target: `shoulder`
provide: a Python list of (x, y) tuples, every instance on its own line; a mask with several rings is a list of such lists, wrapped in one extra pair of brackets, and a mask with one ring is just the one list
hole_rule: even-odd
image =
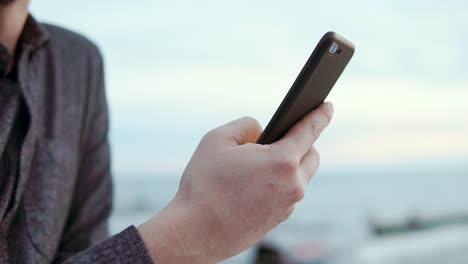
[[(106, 106), (105, 101), (104, 69), (102, 56), (98, 47), (93, 41), (82, 35), (71, 30), (48, 24), (42, 24), (49, 34), (48, 42), (45, 47), (46, 52), (42, 54), (43, 64), (44, 67), (40, 70), (49, 72), (45, 76), (50, 76), (53, 80), (47, 89), (54, 89), (55, 93), (60, 94), (57, 97), (62, 99), (61, 104), (70, 108), (82, 109), (86, 113), (96, 111), (97, 108)], [(104, 108), (101, 112), (105, 112)]]
[(98, 68), (102, 68), (103, 61), (103, 57), (99, 48), (93, 41), (79, 33), (65, 28), (49, 24), (43, 23), (42, 25), (45, 27), (49, 34), (49, 47), (58, 55), (57, 57), (61, 59), (62, 64), (69, 65), (76, 64), (74, 66), (87, 67), (81, 70), (101, 70)]

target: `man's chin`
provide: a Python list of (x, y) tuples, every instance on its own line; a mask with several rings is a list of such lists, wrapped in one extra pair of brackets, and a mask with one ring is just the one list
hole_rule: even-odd
[(3, 5), (7, 5), (12, 3), (17, 0), (0, 0), (0, 6)]

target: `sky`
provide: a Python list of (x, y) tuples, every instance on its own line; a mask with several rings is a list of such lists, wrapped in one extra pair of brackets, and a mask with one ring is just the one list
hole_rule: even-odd
[(119, 177), (141, 174), (180, 175), (202, 136), (211, 129), (242, 116), (254, 116), (265, 127), (318, 41), (325, 32), (333, 30), (352, 41), (356, 47), (355, 55), (328, 98), (335, 106), (334, 121), (317, 143), (323, 167), (342, 168), (357, 166), (388, 166), (410, 164), (423, 165), (468, 163), (468, 3), (464, 1), (305, 1), (205, 1), (166, 1), (144, 0), (134, 2), (115, 0), (83, 1), (33, 0), (31, 11), (39, 20), (68, 28), (85, 35), (99, 46), (105, 58), (107, 92), (111, 113), (111, 138), (114, 172)]

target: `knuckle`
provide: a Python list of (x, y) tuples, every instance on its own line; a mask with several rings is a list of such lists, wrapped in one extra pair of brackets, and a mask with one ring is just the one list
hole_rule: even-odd
[(305, 189), (302, 185), (298, 184), (298, 185), (294, 187), (291, 193), (291, 200), (294, 202), (298, 202), (302, 200), (304, 198), (305, 194)]
[(283, 158), (279, 161), (279, 166), (278, 166), (281, 171), (291, 176), (295, 176), (296, 173), (299, 167), (299, 162), (297, 159), (290, 157), (292, 156), (288, 156)]
[(253, 125), (253, 126), (260, 127), (260, 124), (258, 120), (254, 118), (249, 116), (246, 116), (242, 118), (244, 119), (244, 120), (249, 123)]
[(240, 121), (245, 123), (250, 127), (254, 128), (256, 130), (260, 131), (262, 130), (260, 122), (256, 119), (252, 117), (248, 116), (245, 116), (240, 119)]
[(205, 141), (209, 141), (211, 139), (218, 137), (220, 133), (220, 128), (216, 128), (214, 129), (213, 129), (209, 131), (204, 135), (202, 140)]

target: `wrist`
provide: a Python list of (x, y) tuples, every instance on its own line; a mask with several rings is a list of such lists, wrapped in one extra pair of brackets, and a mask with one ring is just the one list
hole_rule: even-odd
[(168, 207), (164, 208), (161, 212), (144, 223), (137, 228), (152, 258), (155, 263), (187, 263), (196, 264), (217, 263), (213, 259), (213, 255), (210, 255), (209, 247), (204, 246), (203, 239), (206, 239), (206, 235), (201, 230), (195, 216), (190, 214), (190, 208), (183, 208), (179, 206), (175, 206), (171, 203)]

